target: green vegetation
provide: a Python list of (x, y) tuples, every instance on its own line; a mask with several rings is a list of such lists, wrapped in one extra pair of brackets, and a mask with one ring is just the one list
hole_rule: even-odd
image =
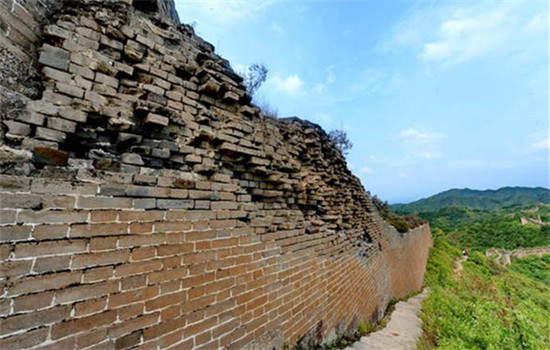
[[(395, 228), (398, 232), (403, 233), (407, 232), (411, 229), (418, 227), (427, 222), (420, 218), (416, 213), (408, 214), (407, 213), (400, 215), (393, 212), (387, 202), (383, 201), (375, 195), (372, 198), (373, 203), (380, 215), (387, 223)], [(370, 192), (366, 194), (370, 197)]]
[(548, 349), (550, 345), (550, 332), (548, 332), (548, 315), (550, 311), (550, 286), (537, 281), (539, 268), (525, 262), (516, 265), (521, 259), (516, 260), (511, 266), (517, 266), (507, 269), (486, 258), (480, 253), (473, 253), (463, 264), (464, 269), (459, 272), (452, 272), (453, 260), (459, 256), (458, 249), (447, 241), (442, 231), (434, 229), (434, 244), (429, 259), (425, 282), (431, 288), (429, 296), (423, 301), (423, 334), (417, 345), (418, 349), (431, 349), (436, 347), (443, 349)]
[[(496, 211), (485, 211), (462, 208), (452, 207), (438, 210), (434, 212), (422, 212), (418, 214), (421, 218), (429, 221), (432, 228), (438, 228), (448, 233), (448, 238), (459, 246), (471, 250), (483, 250), (490, 248), (516, 249), (520, 247), (527, 247), (546, 246), (550, 245), (550, 226), (543, 226), (539, 228), (534, 224), (521, 225), (520, 218), (525, 216), (526, 211), (514, 208), (509, 208)], [(539, 206), (538, 211), (531, 215), (546, 211), (550, 206)]]
[(488, 190), (482, 191), (467, 189), (452, 189), (421, 200), (406, 204), (396, 204), (391, 206), (394, 211), (405, 212), (420, 212), (435, 211), (447, 207), (462, 207), (481, 210), (492, 210), (518, 206), (532, 206), (538, 203), (550, 204), (550, 190), (542, 187), (533, 188), (523, 187), (505, 187), (497, 190)]
[(511, 265), (509, 265), (509, 269), (517, 272), (538, 282), (540, 282), (550, 287), (550, 254), (546, 254), (540, 257), (534, 255), (521, 258), (514, 258)]

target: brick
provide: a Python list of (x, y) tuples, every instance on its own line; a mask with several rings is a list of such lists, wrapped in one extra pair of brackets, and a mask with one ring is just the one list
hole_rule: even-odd
[(109, 334), (115, 337), (119, 337), (122, 335), (130, 333), (136, 330), (145, 328), (153, 325), (157, 323), (159, 318), (159, 313), (153, 313), (155, 314), (144, 315), (117, 325), (115, 325), (110, 329)]
[(19, 281), (15, 282), (13, 286), (8, 289), (8, 295), (19, 295), (39, 291), (62, 288), (72, 284), (80, 282), (81, 274), (80, 272), (66, 272), (64, 273), (59, 273), (36, 277), (26, 278)]
[(20, 334), (1, 339), (0, 340), (0, 349), (12, 350), (23, 349), (31, 348), (44, 342), (48, 335), (49, 331), (49, 327), (43, 327)]
[(117, 281), (106, 281), (108, 282), (99, 283), (88, 285), (82, 285), (64, 289), (60, 291), (56, 292), (55, 303), (58, 304), (72, 303), (76, 301), (81, 301), (96, 298), (113, 293), (118, 291), (119, 286)]
[(33, 226), (27, 226), (19, 225), (17, 226), (8, 226), (0, 227), (0, 242), (6, 242), (26, 240), (30, 239), (30, 234)]
[(59, 82), (55, 84), (56, 88), (56, 91), (74, 97), (79, 98), (83, 98), (84, 94), (84, 90), (81, 88), (74, 85)]
[(44, 44), (40, 50), (39, 61), (41, 64), (62, 70), (67, 70), (69, 65), (69, 53), (66, 51), (47, 44)]
[(77, 124), (73, 122), (61, 118), (49, 117), (47, 119), (47, 127), (52, 129), (61, 131), (69, 133), (74, 133), (76, 130)]
[(98, 266), (116, 264), (127, 262), (129, 258), (129, 250), (124, 250), (120, 249), (120, 250), (109, 252), (94, 253), (90, 254), (77, 255), (73, 256), (71, 264), (71, 268), (75, 269), (84, 268), (92, 266)]
[(116, 267), (115, 274), (116, 277), (123, 277), (140, 274), (144, 274), (150, 272), (161, 269), (162, 265), (161, 261), (157, 260), (152, 260), (154, 261), (134, 262), (118, 266)]
[(26, 123), (36, 125), (43, 125), (46, 118), (43, 114), (35, 112), (28, 110), (24, 110), (22, 111), (18, 111), (15, 115), (15, 120), (17, 120)]
[(155, 124), (163, 126), (168, 126), (169, 124), (169, 120), (168, 118), (157, 114), (151, 113), (149, 113), (146, 118), (145, 121), (145, 123)]
[(84, 97), (84, 99), (98, 104), (100, 105), (104, 105), (107, 104), (108, 100), (105, 97), (94, 91), (86, 91)]
[(61, 306), (45, 310), (16, 316), (9, 317), (5, 319), (0, 319), (0, 335), (6, 335), (14, 332), (48, 324), (61, 320), (69, 316), (70, 312), (70, 306)]
[(70, 209), (75, 207), (76, 202), (76, 198), (72, 196), (58, 196), (52, 195), (54, 196), (47, 196), (42, 198), (42, 202), (43, 208), (48, 209)]
[[(59, 82), (66, 83), (70, 83), (73, 79), (71, 75), (69, 73), (49, 67), (43, 67), (42, 72), (45, 78), (46, 78)], [(46, 109), (40, 108), (41, 109), (35, 107), (30, 109), (35, 110), (35, 111), (50, 115), (53, 115), (53, 113), (45, 113), (42, 111)], [(56, 107), (52, 104), (49, 104), (51, 108)]]
[(136, 331), (134, 332), (126, 335), (115, 340), (115, 349), (126, 349), (134, 347), (136, 345), (140, 344), (141, 342), (142, 331)]
[[(95, 72), (94, 72), (90, 69), (74, 63), (70, 63), (69, 68), (69, 72), (87, 79), (92, 80), (93, 80), (95, 76)], [(64, 81), (62, 82), (66, 82), (68, 81)]]
[(70, 255), (64, 256), (55, 256), (40, 258), (36, 259), (33, 267), (33, 271), (39, 274), (49, 272), (60, 271), (68, 269), (70, 264)]
[(58, 223), (79, 222), (83, 222), (87, 220), (88, 213), (84, 212), (80, 212), (69, 210), (62, 210), (56, 211), (46, 210), (38, 211), (24, 210), (18, 213), (17, 218), (18, 222), (31, 222), (36, 224), (47, 223)]
[(192, 200), (170, 199), (158, 199), (157, 202), (157, 207), (160, 209), (189, 209), (193, 208), (194, 204), (194, 200)]
[(36, 130), (35, 137), (39, 139), (49, 140), (59, 142), (64, 142), (66, 138), (66, 133), (42, 127), (38, 127)]
[(59, 224), (57, 225), (40, 225), (35, 227), (32, 233), (32, 237), (37, 240), (53, 239), (60, 238), (68, 237), (69, 226), (65, 224)]
[(26, 136), (30, 135), (31, 131), (31, 127), (27, 124), (20, 123), (12, 120), (4, 120), (2, 123), (7, 127), (9, 135), (10, 134), (15, 135)]
[(16, 258), (35, 257), (42, 256), (77, 253), (85, 252), (87, 249), (87, 242), (84, 240), (74, 240), (70, 241), (51, 241), (32, 243), (19, 244), (17, 245), (14, 253)]
[(102, 236), (119, 235), (127, 233), (127, 224), (111, 223), (107, 224), (76, 224), (71, 226), (69, 233), (69, 237), (87, 237)]
[(56, 340), (67, 336), (71, 334), (74, 334), (96, 328), (106, 325), (110, 325), (116, 321), (117, 312), (113, 310), (109, 310), (109, 311), (78, 319), (71, 320), (54, 325), (51, 329), (51, 339)]
[(18, 276), (18, 277), (27, 275), (30, 273), (32, 265), (32, 260), (25, 260), (23, 261), (4, 261), (0, 262), (0, 278), (11, 277)]
[(75, 316), (80, 317), (78, 316), (83, 316), (93, 314), (104, 310), (107, 304), (107, 297), (100, 298), (89, 300), (81, 302), (75, 304)]
[(100, 42), (100, 44), (110, 47), (116, 50), (121, 51), (123, 48), (123, 44), (120, 42), (116, 40), (110, 38), (104, 35), (101, 35)]
[(103, 347), (104, 348), (113, 348), (113, 342), (109, 340), (105, 341), (108, 337), (107, 334), (108, 326), (102, 326), (101, 328), (97, 328), (93, 330), (82, 333), (76, 336), (76, 348), (79, 349), (86, 348), (94, 345), (93, 349), (99, 350)]
[(83, 281), (86, 282), (92, 282), (103, 281), (113, 276), (113, 272), (114, 270), (113, 266), (106, 266), (104, 267), (99, 267), (88, 269), (84, 271), (84, 277)]
[(78, 197), (77, 204), (77, 208), (88, 209), (107, 209), (118, 208), (116, 209), (125, 208), (132, 208), (132, 198), (101, 197), (96, 196), (90, 197), (84, 197), (80, 196), (82, 197)]
[(54, 297), (54, 292), (47, 292), (41, 293), (28, 295), (16, 298), (13, 299), (13, 309), (14, 313), (26, 311), (35, 311), (47, 307), (51, 305)]
[(141, 301), (148, 300), (155, 298), (159, 293), (159, 288), (156, 286), (150, 286), (139, 289), (111, 295), (109, 297), (109, 308), (118, 308), (121, 306), (136, 303)]
[(117, 237), (102, 237), (98, 238), (91, 238), (89, 246), (90, 252), (100, 251), (105, 250), (114, 250), (116, 249), (117, 241)]
[(0, 175), (0, 188), (2, 191), (17, 192), (28, 192), (30, 188), (30, 179), (24, 178), (17, 176)]
[(147, 301), (145, 305), (147, 311), (152, 311), (164, 308), (171, 305), (181, 304), (186, 301), (187, 291), (182, 291), (180, 292), (174, 293), (160, 296), (154, 299)]
[(98, 71), (95, 75), (95, 81), (117, 89), (119, 83), (118, 79), (115, 78), (99, 72)]
[[(122, 279), (121, 282), (121, 290), (124, 291), (133, 290), (145, 287), (147, 284), (147, 279), (146, 275), (141, 274), (143, 275), (139, 275), (127, 277)], [(154, 289), (155, 287), (158, 291), (158, 287), (155, 286)]]
[(212, 210), (234, 210), (238, 209), (239, 203), (237, 202), (223, 201), (219, 201), (221, 202), (212, 202), (211, 205)]
[[(143, 335), (145, 340), (155, 339), (163, 335), (171, 332), (179, 328), (182, 328), (185, 323), (185, 318), (176, 318), (159, 324), (144, 330)], [(181, 338), (181, 335), (178, 336)]]
[[(32, 180), (31, 188), (31, 192), (36, 193), (40, 193), (51, 194), (53, 193), (57, 195), (62, 194), (71, 194), (88, 195), (97, 193), (97, 184), (89, 183), (77, 183), (58, 181), (53, 181), (50, 179), (42, 179), (36, 178)], [(76, 217), (76, 213), (72, 214)]]
[[(55, 149), (44, 147), (35, 147), (33, 151), (33, 161), (35, 164), (42, 165), (65, 166), (67, 165), (69, 157), (69, 153)], [(48, 118), (48, 122), (49, 126), (57, 128), (62, 128), (62, 124), (58, 125), (55, 120), (59, 118)], [(53, 123), (49, 120), (54, 119)]]

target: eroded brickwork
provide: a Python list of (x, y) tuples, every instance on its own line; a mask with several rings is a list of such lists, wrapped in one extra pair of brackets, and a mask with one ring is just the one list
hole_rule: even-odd
[(4, 291), (0, 300), (0, 348), (194, 348), (282, 348), (282, 343), (312, 345), (355, 330), (359, 321), (378, 319), (392, 297), (401, 297), (421, 287), (431, 236), (427, 225), (402, 235), (382, 221), (363, 188), (323, 130), (315, 125), (295, 118), (274, 120), (264, 116), (250, 101), (240, 77), (233, 72), (228, 62), (215, 54), (213, 46), (197, 37), (189, 26), (176, 25), (177, 16), (165, 21), (150, 9), (171, 13), (172, 5), (131, 7), (130, 1), (69, 1), (44, 24), (37, 56), (41, 97), (23, 94), (17, 87), (3, 83), (4, 89), (18, 96), (18, 104), (9, 103), (0, 112), (3, 124), (0, 169), (0, 283)]

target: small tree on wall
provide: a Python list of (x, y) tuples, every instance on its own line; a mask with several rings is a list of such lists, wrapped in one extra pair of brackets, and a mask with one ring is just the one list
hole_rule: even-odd
[(268, 69), (265, 65), (256, 63), (248, 67), (248, 71), (243, 74), (244, 81), (244, 85), (246, 86), (247, 91), (250, 96), (253, 96), (255, 93), (267, 79)]
[(342, 153), (342, 154), (347, 155), (348, 152), (353, 146), (352, 142), (348, 139), (347, 134), (344, 130), (337, 129), (329, 132), (329, 136), (332, 141), (335, 145)]

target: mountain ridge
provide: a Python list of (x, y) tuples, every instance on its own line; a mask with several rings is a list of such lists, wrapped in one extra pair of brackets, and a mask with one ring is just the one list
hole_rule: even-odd
[(550, 189), (542, 187), (507, 186), (497, 189), (478, 190), (467, 188), (460, 189), (456, 188), (450, 189), (436, 194), (432, 196), (408, 203), (402, 203), (392, 204), (391, 207), (393, 211), (408, 212), (435, 211), (442, 208), (455, 206), (483, 210), (492, 210), (512, 206), (534, 205), (538, 203), (550, 203)]

